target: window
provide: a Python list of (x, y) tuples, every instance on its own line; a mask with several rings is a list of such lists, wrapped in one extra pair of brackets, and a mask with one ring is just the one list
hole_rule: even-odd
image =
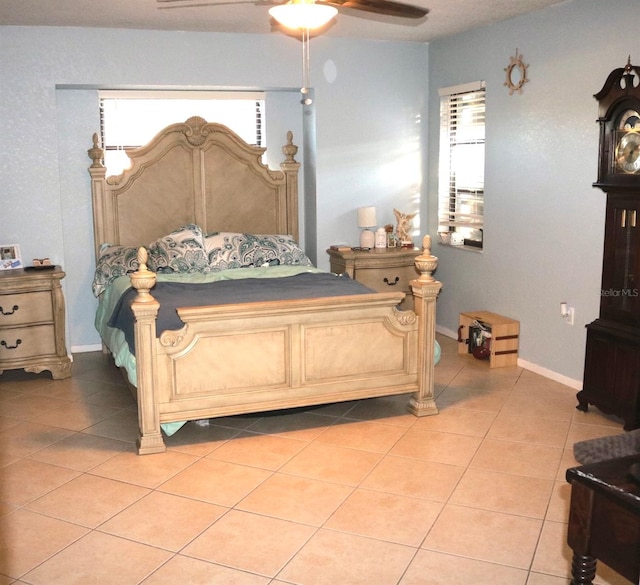
[(263, 146), (264, 104), (264, 94), (259, 92), (203, 91), (99, 91), (100, 109), (101, 140), (105, 152), (104, 162), (108, 175), (117, 175), (129, 166), (129, 160), (123, 149), (142, 146), (151, 140), (158, 132), (170, 124), (182, 122), (193, 116), (199, 116), (210, 122), (221, 123), (232, 129), (247, 142), (259, 146)]
[(441, 103), (440, 116), (441, 121), (439, 171), (439, 232), (446, 232), (451, 243), (482, 248), (483, 242), (484, 172), (485, 148), (485, 85), (483, 81), (470, 84), (447, 88), (440, 90)]

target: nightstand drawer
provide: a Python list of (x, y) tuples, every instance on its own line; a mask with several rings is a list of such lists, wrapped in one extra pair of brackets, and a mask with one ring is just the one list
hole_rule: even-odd
[(0, 328), (7, 326), (13, 326), (32, 323), (44, 323), (53, 321), (53, 310), (51, 298), (51, 294), (48, 290), (41, 292), (35, 292), (0, 295)]
[(55, 354), (56, 349), (55, 342), (55, 334), (53, 325), (41, 325), (28, 327), (4, 329), (0, 330), (0, 364), (4, 361), (20, 359), (50, 354)]
[(405, 267), (360, 269), (356, 269), (355, 278), (363, 284), (379, 292), (398, 291), (406, 292), (410, 290), (409, 282), (419, 276), (416, 270), (413, 266), (407, 266)]

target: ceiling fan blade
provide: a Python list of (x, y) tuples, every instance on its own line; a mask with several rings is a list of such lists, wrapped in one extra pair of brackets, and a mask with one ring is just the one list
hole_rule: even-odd
[(326, 4), (338, 7), (355, 9), (373, 13), (406, 18), (421, 18), (427, 15), (429, 10), (410, 5), (389, 0), (317, 0), (317, 4)]
[(267, 4), (271, 5), (274, 2), (258, 2), (255, 0), (224, 0), (209, 2), (194, 2), (194, 0), (155, 0), (160, 4), (165, 4), (158, 7), (160, 9), (196, 8), (200, 7), (219, 6), (247, 4)]

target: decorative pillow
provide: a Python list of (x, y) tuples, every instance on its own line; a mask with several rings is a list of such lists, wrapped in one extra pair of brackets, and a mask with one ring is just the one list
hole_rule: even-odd
[(139, 266), (136, 248), (105, 243), (101, 245), (96, 269), (92, 285), (93, 294), (97, 297), (104, 291), (109, 284), (118, 277), (136, 271)]
[(312, 266), (312, 262), (290, 235), (260, 235), (245, 233), (219, 232), (205, 236), (204, 245), (211, 271), (218, 271), (226, 269), (255, 266), (257, 267), (278, 264)]
[(188, 273), (209, 271), (206, 253), (204, 247), (204, 236), (200, 227), (196, 225), (189, 224), (154, 242), (149, 247), (149, 269), (156, 272), (175, 272)]

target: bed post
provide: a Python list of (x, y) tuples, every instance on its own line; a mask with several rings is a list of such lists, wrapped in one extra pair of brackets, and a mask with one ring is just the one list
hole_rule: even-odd
[(298, 218), (298, 176), (300, 165), (294, 158), (298, 150), (297, 146), (293, 144), (293, 135), (291, 131), (287, 131), (287, 144), (283, 146), (282, 150), (286, 157), (280, 166), (285, 176), (286, 186), (287, 206), (286, 219), (287, 225), (285, 231), (293, 237), (296, 242), (299, 241)]
[(436, 299), (443, 284), (433, 279), (432, 272), (436, 269), (438, 261), (437, 257), (431, 255), (431, 237), (427, 234), (423, 240), (423, 253), (415, 258), (415, 266), (421, 274), (419, 278), (410, 282), (414, 297), (414, 309), (418, 317), (418, 391), (412, 396), (408, 407), (409, 411), (418, 416), (425, 416), (439, 413), (434, 398), (434, 366), (436, 311)]
[(160, 453), (166, 451), (161, 431), (158, 408), (155, 393), (156, 383), (155, 379), (156, 363), (155, 349), (156, 339), (156, 319), (160, 305), (158, 301), (153, 298), (149, 291), (156, 284), (156, 274), (147, 269), (147, 250), (141, 246), (138, 251), (139, 269), (130, 276), (133, 286), (138, 292), (131, 306), (135, 319), (135, 333), (138, 415), (140, 436), (137, 442), (137, 449), (139, 454)]

